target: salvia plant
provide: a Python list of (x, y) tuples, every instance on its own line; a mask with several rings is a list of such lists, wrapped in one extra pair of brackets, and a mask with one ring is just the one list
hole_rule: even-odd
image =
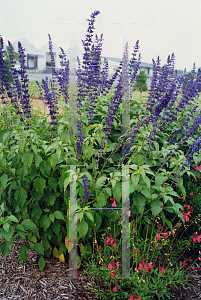
[[(70, 253), (72, 249), (69, 234), (71, 178), (73, 174), (71, 166), (76, 166), (77, 202), (77, 239), (81, 257), (75, 257), (75, 268), (81, 268), (90, 261), (88, 275), (93, 277), (98, 275), (100, 288), (98, 294), (103, 299), (164, 299), (169, 296), (168, 289), (188, 281), (183, 269), (191, 266), (188, 262), (181, 260), (188, 248), (199, 251), (200, 235), (200, 211), (193, 200), (198, 198), (198, 188), (190, 190), (189, 182), (196, 181), (200, 176), (200, 127), (201, 115), (199, 107), (199, 91), (201, 87), (201, 70), (196, 71), (195, 65), (190, 73), (178, 76), (175, 70), (175, 59), (174, 54), (168, 57), (166, 65), (162, 66), (159, 57), (153, 61), (153, 75), (148, 97), (140, 102), (130, 99), (130, 127), (122, 134), (121, 104), (128, 90), (134, 91), (134, 87), (140, 68), (141, 56), (139, 52), (139, 40), (135, 44), (131, 60), (128, 59), (128, 44), (125, 45), (124, 55), (112, 78), (108, 80), (108, 60), (101, 61), (101, 55), (103, 36), (92, 41), (95, 18), (100, 12), (94, 10), (89, 21), (86, 39), (82, 41), (84, 49), (83, 62), (78, 59), (76, 104), (77, 102), (77, 135), (73, 136), (69, 134), (70, 107), (69, 82), (69, 62), (63, 49), (59, 55), (61, 68), (56, 71), (51, 36), (48, 34), (52, 71), (52, 79), (45, 78), (41, 83), (37, 82), (41, 98), (48, 107), (51, 121), (47, 122), (43, 114), (37, 114), (32, 110), (29, 88), (30, 83), (26, 71), (26, 56), (24, 47), (19, 42), (18, 49), (20, 66), (20, 75), (16, 73), (12, 44), (8, 43), (11, 66), (9, 82), (5, 61), (3, 40), (0, 36), (0, 91), (2, 104), (0, 130), (0, 224), (1, 251), (5, 258), (9, 253), (16, 238), (28, 240), (30, 247), (40, 254), (38, 264), (41, 271), (45, 266), (44, 256), (48, 257), (52, 254), (64, 263), (66, 252)], [(122, 207), (122, 170), (125, 165), (129, 166), (129, 187), (130, 211), (126, 211), (132, 224), (130, 243), (131, 275), (133, 279), (121, 279), (121, 257), (120, 252), (122, 219), (118, 212)], [(27, 248), (24, 244), (19, 252), (19, 263), (25, 263)], [(98, 243), (96, 250), (94, 254), (94, 243)], [(110, 234), (103, 238), (109, 228)], [(62, 113), (57, 111), (63, 106)], [(198, 260), (200, 255), (195, 251)]]

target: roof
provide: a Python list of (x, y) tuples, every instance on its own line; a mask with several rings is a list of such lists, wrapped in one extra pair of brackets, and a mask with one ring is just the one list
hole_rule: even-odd
[[(104, 59), (105, 58), (108, 60), (113, 61), (119, 63), (120, 63), (121, 59), (120, 58), (108, 57), (102, 56), (100, 57)], [(153, 69), (153, 66), (152, 65), (147, 63), (141, 62), (140, 67), (142, 68)]]

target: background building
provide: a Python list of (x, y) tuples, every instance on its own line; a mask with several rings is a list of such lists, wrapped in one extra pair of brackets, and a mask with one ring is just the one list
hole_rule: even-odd
[[(28, 40), (24, 38), (18, 40), (17, 40), (12, 43), (15, 51), (18, 52), (18, 41), (22, 42), (21, 43), (23, 48), (25, 48), (26, 61), (27, 69), (27, 73), (29, 73), (29, 80), (36, 80), (40, 81), (47, 76), (51, 78), (51, 58), (49, 52), (49, 47), (48, 43), (43, 46), (39, 49), (38, 49)], [(108, 61), (108, 74), (109, 80), (116, 70), (119, 65), (121, 58), (117, 58), (111, 57), (101, 56), (101, 62), (104, 62), (105, 57)], [(144, 70), (147, 77), (147, 86), (149, 90), (151, 83), (151, 78), (153, 74), (153, 65), (143, 62), (141, 62), (140, 66), (140, 70)], [(67, 56), (67, 60), (70, 60), (70, 56), (71, 50), (74, 55), (79, 57), (81, 64), (83, 59), (83, 51), (79, 48), (74, 46), (74, 47), (64, 50)], [(56, 70), (60, 68), (60, 60), (59, 55), (61, 52), (60, 48), (55, 44), (53, 44), (53, 50)], [(76, 82), (76, 77), (71, 76), (71, 82), (74, 83)], [(177, 70), (177, 75), (183, 74), (183, 70)], [(116, 78), (115, 83), (116, 85), (117, 80)], [(74, 62), (76, 59), (74, 57)], [(19, 68), (19, 62), (18, 65)]]

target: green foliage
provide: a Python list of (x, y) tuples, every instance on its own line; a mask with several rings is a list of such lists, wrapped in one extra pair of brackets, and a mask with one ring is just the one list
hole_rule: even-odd
[[(14, 107), (11, 111), (11, 104), (7, 104), (8, 114), (1, 108), (0, 137), (0, 222), (2, 226), (0, 230), (0, 238), (4, 239), (0, 246), (3, 255), (7, 257), (12, 247), (13, 239), (26, 239), (31, 247), (41, 255), (38, 264), (41, 271), (45, 265), (45, 256), (56, 255), (62, 262), (66, 251), (70, 251), (71, 243), (67, 245), (65, 241), (69, 240), (69, 216), (69, 201), (70, 183), (73, 179), (74, 171), (70, 169), (71, 164), (77, 165), (76, 156), (76, 140), (71, 140), (68, 135), (69, 129), (68, 117), (70, 108), (64, 104), (64, 108), (58, 118), (60, 124), (57, 136), (52, 134), (51, 127), (42, 115), (37, 115), (32, 111), (32, 128), (25, 132)], [(100, 159), (98, 172), (96, 168), (95, 156), (98, 152), (101, 139), (104, 134), (104, 119), (111, 96), (98, 98), (93, 126), (89, 124), (84, 110), (88, 104), (83, 104), (81, 119), (82, 119), (84, 140), (83, 145), (82, 166), (76, 168), (77, 184), (77, 208), (86, 208), (77, 211), (77, 241), (83, 258), (88, 259), (93, 251), (93, 240), (95, 236), (99, 242), (102, 235), (110, 225), (111, 218), (113, 219), (111, 227), (112, 233), (120, 238), (121, 232), (118, 222), (118, 211), (100, 210), (104, 207), (113, 207), (110, 198), (115, 198), (117, 208), (122, 208), (122, 173), (121, 166), (114, 167), (114, 164), (118, 164), (122, 149), (114, 150), (118, 139), (112, 134), (121, 132), (121, 121), (120, 108), (117, 112), (112, 127), (112, 133), (104, 148), (104, 156)], [(161, 218), (162, 224), (168, 226), (172, 230), (172, 220), (182, 214), (182, 205), (177, 199), (182, 195), (186, 197), (185, 175), (190, 173), (186, 168), (181, 174), (181, 178), (175, 181), (174, 173), (178, 171), (188, 149), (187, 144), (172, 157), (168, 163), (164, 163), (165, 158), (172, 150), (172, 146), (166, 146), (166, 139), (173, 135), (171, 126), (179, 127), (181, 121), (185, 116), (185, 112), (178, 116), (177, 123), (171, 124), (166, 130), (163, 137), (154, 141), (154, 148), (148, 153), (148, 136), (153, 126), (145, 125), (139, 129), (139, 134), (132, 146), (132, 153), (126, 157), (125, 164), (129, 164), (129, 185), (131, 218), (137, 218), (138, 232), (139, 237), (146, 238), (147, 222), (154, 224), (154, 219)], [(131, 128), (136, 125), (145, 114), (144, 102), (140, 104), (133, 100), (130, 110), (131, 120), (130, 124)], [(90, 197), (86, 205), (82, 203), (84, 194), (83, 175), (86, 174), (90, 188)], [(26, 247), (20, 251), (19, 264), (26, 260)], [(177, 183), (178, 187), (174, 188), (173, 183)], [(161, 164), (165, 168), (160, 168)]]
[(135, 83), (134, 86), (137, 90), (147, 91), (148, 90), (147, 83), (146, 85), (147, 78), (145, 73), (146, 72), (141, 70), (138, 76), (138, 78)]

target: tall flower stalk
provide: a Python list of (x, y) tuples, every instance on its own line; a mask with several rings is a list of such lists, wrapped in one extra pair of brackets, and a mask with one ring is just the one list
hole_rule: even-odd
[[(30, 99), (28, 89), (28, 81), (29, 81), (28, 77), (26, 73), (26, 69), (25, 60), (26, 56), (24, 53), (25, 50), (20, 42), (18, 42), (19, 61), (20, 63), (20, 72), (21, 80), (22, 92), (20, 100), (24, 114), (24, 116), (28, 119), (32, 118), (31, 117), (31, 112)], [(29, 129), (30, 126), (30, 122), (27, 122), (27, 126), (23, 129)], [(21, 115), (21, 121), (25, 121), (23, 117)]]

